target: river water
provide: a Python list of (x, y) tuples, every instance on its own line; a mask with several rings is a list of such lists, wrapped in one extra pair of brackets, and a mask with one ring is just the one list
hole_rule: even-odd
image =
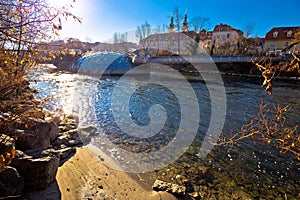
[[(144, 175), (153, 179), (160, 179), (171, 182), (182, 184), (182, 179), (187, 178), (190, 192), (197, 192), (204, 199), (296, 199), (300, 191), (300, 165), (295, 156), (289, 153), (281, 154), (272, 147), (255, 143), (251, 140), (244, 140), (233, 146), (225, 145), (217, 146), (204, 158), (199, 158), (198, 154), (210, 122), (211, 110), (211, 104), (209, 92), (204, 81), (195, 81), (190, 83), (199, 103), (200, 119), (195, 139), (184, 154), (166, 166)], [(36, 98), (45, 100), (45, 108), (52, 112), (80, 115), (79, 126), (95, 126), (98, 131), (92, 140), (96, 144), (100, 144), (106, 141), (101, 140), (101, 135), (107, 137), (112, 143), (129, 152), (133, 153), (156, 151), (170, 142), (178, 129), (181, 119), (180, 98), (173, 94), (171, 90), (161, 85), (144, 85), (142, 80), (138, 78), (125, 80), (123, 90), (136, 89), (130, 99), (129, 116), (133, 122), (142, 126), (146, 126), (150, 123), (149, 112), (150, 107), (155, 104), (162, 105), (158, 108), (166, 111), (166, 115), (159, 117), (167, 119), (159, 133), (154, 136), (143, 138), (126, 134), (117, 124), (113, 115), (112, 100), (114, 89), (120, 78), (119, 76), (93, 77), (77, 74), (54, 73), (52, 74), (41, 71), (39, 74), (33, 75), (32, 79), (37, 81), (30, 83), (32, 87), (39, 89)], [(226, 114), (225, 122), (222, 134), (227, 137), (240, 130), (243, 124), (247, 123), (258, 113), (260, 101), (272, 104), (278, 102), (292, 105), (287, 117), (287, 125), (300, 125), (300, 84), (295, 82), (277, 81), (271, 97), (261, 88), (261, 80), (257, 78), (234, 77), (224, 75), (223, 78), (227, 97)], [(121, 102), (123, 95), (113, 97)], [(188, 102), (190, 98), (186, 98), (186, 104), (192, 104), (195, 102)], [(183, 92), (182, 96), (189, 95)]]

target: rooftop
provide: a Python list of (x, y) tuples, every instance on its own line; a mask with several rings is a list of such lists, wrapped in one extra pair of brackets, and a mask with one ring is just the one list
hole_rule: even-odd
[(293, 27), (276, 27), (272, 28), (269, 32), (268, 31), (265, 37), (266, 40), (289, 40), (293, 38), (295, 32), (300, 31), (300, 26), (297, 26)]

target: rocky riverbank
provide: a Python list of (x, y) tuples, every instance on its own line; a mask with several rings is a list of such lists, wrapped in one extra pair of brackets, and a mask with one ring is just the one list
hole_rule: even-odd
[(70, 116), (61, 120), (57, 117), (45, 120), (37, 119), (30, 119), (32, 120), (29, 124), (22, 122), (14, 124), (13, 127), (8, 127), (15, 133), (10, 136), (2, 134), (1, 137), (10, 141), (5, 143), (8, 149), (15, 152), (15, 157), (11, 162), (10, 167), (4, 168), (0, 176), (0, 197), (25, 196), (25, 197), (31, 192), (44, 189), (50, 186), (55, 180), (58, 167), (63, 164), (66, 160), (76, 152), (76, 147), (83, 145), (78, 135), (78, 129), (76, 129), (75, 119)]
[(114, 171), (103, 165), (85, 148), (78, 148), (89, 141), (82, 137), (91, 134), (93, 131), (89, 128), (78, 129), (76, 125), (76, 117), (71, 115), (67, 116), (56, 113), (56, 115), (44, 112), (43, 105), (36, 100), (33, 95), (37, 91), (30, 89), (27, 80), (20, 84), (5, 88), (6, 95), (0, 95), (0, 153), (1, 157), (0, 168), (0, 199), (141, 199), (146, 196), (149, 199), (176, 199), (174, 196), (165, 192), (155, 192), (151, 189), (151, 185), (146, 188), (139, 183), (129, 175), (123, 172)]
[[(151, 189), (151, 185), (145, 186), (138, 175), (129, 174), (111, 169), (102, 164), (86, 147), (78, 147), (82, 145), (79, 135), (84, 135), (84, 130), (76, 128), (76, 119), (70, 115), (62, 119), (56, 117), (46, 120), (38, 120), (29, 129), (23, 129), (21, 124), (14, 130), (21, 134), (15, 139), (11, 137), (2, 135), (1, 137), (7, 140), (6, 144), (7, 150), (15, 149), (15, 157), (9, 167), (4, 168), (0, 176), (0, 198), (15, 199), (109, 199), (141, 199), (145, 197), (148, 199), (158, 199), (171, 200), (178, 199), (171, 194), (173, 192), (160, 188), (157, 193)], [(178, 196), (182, 196), (182, 193), (173, 193)]]

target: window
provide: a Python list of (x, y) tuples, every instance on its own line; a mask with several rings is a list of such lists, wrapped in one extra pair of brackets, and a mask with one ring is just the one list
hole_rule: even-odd
[(285, 45), (285, 47), (288, 47), (289, 46), (289, 42), (286, 42)]
[(227, 38), (230, 38), (230, 33), (228, 33), (227, 36)]
[(287, 33), (287, 37), (291, 37), (293, 32), (292, 31), (288, 31)]
[(273, 38), (277, 38), (278, 34), (277, 30), (276, 32), (273, 33)]

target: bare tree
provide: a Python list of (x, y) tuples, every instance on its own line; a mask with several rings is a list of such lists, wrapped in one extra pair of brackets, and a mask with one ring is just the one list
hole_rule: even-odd
[[(278, 102), (272, 106), (261, 101), (260, 108), (258, 114), (250, 121), (242, 127), (240, 131), (236, 133), (229, 138), (224, 138), (218, 144), (233, 144), (248, 138), (252, 139), (256, 142), (273, 147), (279, 150), (280, 153), (284, 153), (289, 152), (295, 155), (295, 156), (300, 162), (300, 140), (299, 125), (288, 125), (289, 120), (286, 115), (287, 112), (292, 109), (290, 105), (281, 105), (282, 103)], [(264, 79), (263, 88), (267, 91), (269, 95), (272, 95), (272, 91), (275, 79), (282, 75), (287, 75), (294, 76), (299, 78), (300, 74), (300, 55), (296, 52), (292, 52), (288, 58), (279, 62), (274, 62), (266, 57), (260, 61), (253, 61), (257, 69), (261, 71), (261, 74)], [(290, 50), (300, 43), (300, 29), (294, 35), (290, 45), (282, 51), (288, 51)]]
[[(0, 113), (8, 113), (8, 117), (4, 120), (0, 117), (0, 133), (12, 136), (12, 131), (7, 128), (18, 121), (26, 119), (41, 118), (45, 117), (43, 112), (37, 108), (38, 103), (30, 92), (28, 80), (24, 78), (28, 69), (36, 65), (39, 61), (50, 58), (56, 58), (61, 52), (49, 50), (49, 45), (48, 41), (52, 40), (62, 28), (61, 18), (65, 18), (71, 17), (76, 20), (81, 21), (76, 16), (72, 15), (67, 6), (59, 8), (49, 6), (49, 0), (1, 0), (0, 3)], [(8, 153), (0, 149), (0, 171), (11, 162), (15, 154), (13, 147)], [(4, 144), (7, 142), (1, 138), (0, 144)], [(19, 106), (25, 103), (26, 101), (26, 106)]]
[[(79, 18), (71, 14), (67, 7), (58, 8), (54, 7), (50, 7), (47, 0), (26, 0), (20, 1), (12, 0), (8, 0), (0, 3), (0, 20), (1, 24), (0, 29), (0, 52), (1, 56), (0, 63), (1, 67), (13, 64), (14, 63), (13, 67), (17, 70), (16, 73), (23, 71), (26, 66), (35, 64), (37, 60), (41, 60), (44, 56), (46, 59), (45, 53), (47, 53), (49, 57), (55, 57), (55, 52), (51, 52), (41, 51), (44, 42), (53, 39), (55, 35), (59, 35), (58, 31), (62, 29), (61, 18), (71, 17), (80, 22)], [(45, 44), (44, 48), (50, 49)]]
[[(177, 6), (175, 6), (173, 10), (173, 15), (175, 22), (175, 26), (177, 30), (178, 33), (180, 32), (181, 23), (182, 19), (183, 18), (181, 12), (180, 14), (179, 7)], [(178, 53), (180, 56), (180, 34), (177, 34), (178, 35), (177, 40), (178, 38)]]
[(136, 36), (139, 40), (140, 41), (147, 37), (151, 34), (151, 29), (152, 31), (151, 25), (146, 21), (145, 23), (138, 26), (137, 25)]
[(177, 30), (177, 32), (180, 32), (181, 22), (183, 18), (182, 13), (180, 13), (179, 8), (178, 6), (175, 6), (173, 10), (173, 15), (175, 22), (175, 26)]
[(211, 19), (207, 17), (203, 17), (197, 16), (199, 17), (193, 17), (191, 21), (190, 20), (190, 24), (194, 27), (194, 31), (197, 33), (199, 31), (200, 31), (205, 28), (209, 28), (211, 25), (210, 20)]
[(116, 31), (113, 35), (113, 41), (114, 45), (115, 43), (119, 43), (119, 35)]
[(245, 37), (248, 38), (253, 34), (253, 31), (255, 27), (255, 23), (247, 23), (245, 26)]
[(127, 32), (123, 33), (119, 33), (115, 32), (113, 36), (113, 43), (116, 43), (114, 44), (118, 43), (127, 42), (127, 37), (128, 33)]

